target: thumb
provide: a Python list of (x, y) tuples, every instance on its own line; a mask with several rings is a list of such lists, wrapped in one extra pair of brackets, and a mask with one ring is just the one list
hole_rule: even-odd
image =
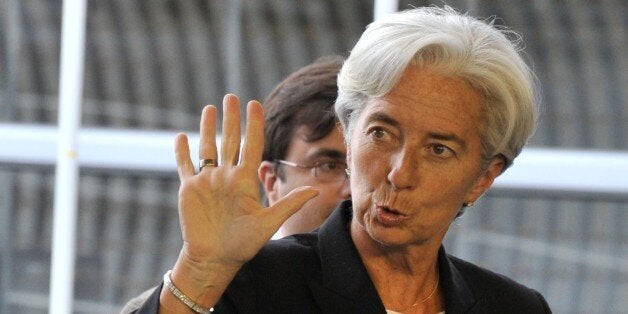
[(314, 187), (308, 186), (304, 186), (302, 187), (296, 188), (282, 198), (272, 206), (269, 207), (269, 212), (273, 214), (276, 218), (280, 219), (282, 223), (299, 210), (306, 202), (315, 197), (320, 193)]

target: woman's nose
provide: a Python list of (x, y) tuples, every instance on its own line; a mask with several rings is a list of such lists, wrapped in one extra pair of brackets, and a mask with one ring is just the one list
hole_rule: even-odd
[(395, 190), (410, 189), (414, 188), (418, 181), (416, 156), (404, 149), (404, 150), (392, 156), (390, 160), (390, 169), (387, 176), (387, 179)]

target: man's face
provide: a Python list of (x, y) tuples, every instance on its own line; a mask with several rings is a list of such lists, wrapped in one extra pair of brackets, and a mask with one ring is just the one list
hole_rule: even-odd
[[(298, 167), (274, 164), (278, 167), (281, 167), (282, 179), (276, 176), (272, 184), (267, 184), (268, 180), (262, 179), (267, 192), (269, 203), (272, 205), (295, 188), (303, 186), (313, 186), (319, 191), (319, 195), (305, 204), (299, 211), (292, 216), (282, 225), (280, 232), (282, 236), (311, 231), (320, 226), (340, 202), (350, 197), (349, 183), (344, 174), (344, 168), (346, 168), (346, 149), (340, 129), (336, 127), (322, 139), (311, 142), (305, 140), (308, 130), (303, 126), (297, 129), (292, 138), (284, 160), (300, 166)], [(319, 174), (330, 167), (319, 168), (318, 178), (311, 167), (318, 164), (333, 165), (341, 168), (342, 175), (333, 178)]]

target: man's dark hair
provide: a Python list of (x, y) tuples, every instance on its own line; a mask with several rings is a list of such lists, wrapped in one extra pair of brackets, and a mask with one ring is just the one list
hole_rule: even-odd
[(263, 160), (272, 161), (285, 158), (290, 142), (295, 131), (302, 126), (307, 127), (306, 141), (311, 142), (319, 140), (328, 135), (339, 122), (332, 108), (337, 97), (337, 76), (344, 60), (341, 56), (329, 56), (321, 58), (291, 74), (278, 84), (263, 103), (265, 114), (265, 142), (263, 154)]

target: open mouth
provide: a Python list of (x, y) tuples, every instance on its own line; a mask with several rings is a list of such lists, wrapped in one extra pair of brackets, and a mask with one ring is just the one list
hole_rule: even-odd
[(381, 224), (386, 227), (392, 227), (397, 226), (401, 224), (403, 220), (405, 220), (407, 216), (391, 208), (384, 206), (376, 206), (376, 213), (377, 221)]

